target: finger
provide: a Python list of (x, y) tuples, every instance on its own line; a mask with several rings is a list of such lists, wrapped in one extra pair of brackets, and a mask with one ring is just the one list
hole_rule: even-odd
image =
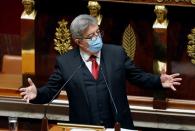
[(28, 78), (28, 82), (31, 86), (34, 85), (33, 80), (32, 82), (31, 78)]
[(20, 95), (22, 96), (24, 96), (28, 93), (24, 92), (21, 92)]
[(26, 88), (20, 88), (19, 91), (22, 92), (26, 91)]
[(174, 91), (176, 91), (176, 88), (173, 86), (171, 86), (171, 89)]
[(26, 102), (29, 103), (29, 98), (28, 99), (27, 97)]
[(23, 100), (25, 100), (26, 101), (28, 97), (26, 94), (23, 98)]
[(173, 78), (179, 76), (181, 74), (178, 73), (174, 73), (176, 74), (171, 74), (171, 78), (172, 76)]
[(179, 82), (173, 82), (173, 85), (181, 85), (181, 83)]
[(181, 78), (174, 78), (173, 81), (181, 81), (183, 79)]
[(24, 100), (28, 103), (29, 103), (29, 98), (26, 94), (23, 99)]

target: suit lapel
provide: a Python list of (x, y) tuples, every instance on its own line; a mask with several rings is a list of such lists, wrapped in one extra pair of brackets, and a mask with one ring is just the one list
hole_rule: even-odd
[(101, 57), (104, 64), (103, 63), (104, 67), (103, 65), (103, 71), (105, 75), (106, 78), (105, 78), (108, 83), (108, 86), (110, 87), (111, 93), (112, 91), (111, 81), (112, 79), (111, 80), (112, 74), (112, 63), (111, 65), (112, 61), (111, 63), (112, 56), (110, 56), (109, 51), (105, 48), (107, 47), (103, 46), (101, 54)]
[(87, 95), (87, 93), (85, 87), (84, 80), (83, 79), (82, 68), (84, 65), (85, 64), (82, 59), (80, 55), (79, 49), (76, 49), (74, 56), (73, 60), (72, 58), (72, 64), (73, 62), (72, 67), (73, 72), (78, 66), (78, 65), (82, 64), (80, 69), (79, 69), (77, 74), (78, 74), (76, 77), (76, 82), (79, 88), (81, 88), (81, 89), (84, 94), (84, 96), (89, 107), (89, 101)]

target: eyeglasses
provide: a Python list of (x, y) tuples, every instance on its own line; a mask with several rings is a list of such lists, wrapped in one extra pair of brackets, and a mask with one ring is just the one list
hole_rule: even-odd
[(102, 36), (101, 37), (103, 36), (103, 31), (102, 31), (99, 29), (98, 28), (95, 32), (90, 34), (86, 37), (82, 37), (82, 39), (88, 39), (93, 41), (97, 39), (98, 36)]

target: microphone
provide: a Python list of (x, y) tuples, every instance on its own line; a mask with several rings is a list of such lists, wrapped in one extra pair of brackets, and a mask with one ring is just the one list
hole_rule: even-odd
[(44, 111), (44, 115), (42, 119), (42, 122), (41, 131), (49, 131), (48, 124), (48, 119), (46, 115), (47, 114), (47, 110), (52, 101), (53, 101), (62, 90), (73, 77), (81, 67), (82, 67), (83, 63), (79, 65), (73, 72), (69, 77), (67, 80), (61, 87), (57, 92), (48, 103), (49, 104), (45, 105)]
[(114, 101), (111, 91), (105, 76), (102, 68), (100, 66), (100, 70), (106, 85), (107, 89), (109, 93), (110, 98), (114, 108), (115, 116), (115, 120), (116, 122), (114, 126), (115, 131), (120, 131), (120, 123), (118, 121), (119, 117), (118, 119), (118, 110)]

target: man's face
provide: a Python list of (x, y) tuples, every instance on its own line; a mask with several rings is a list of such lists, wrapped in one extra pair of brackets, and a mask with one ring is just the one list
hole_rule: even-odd
[(81, 49), (86, 52), (94, 54), (92, 53), (94, 52), (90, 52), (88, 49), (89, 45), (88, 40), (93, 39), (100, 35), (100, 31), (98, 25), (90, 25), (87, 29), (83, 31), (83, 38), (82, 39), (78, 39), (77, 42), (76, 42)]

